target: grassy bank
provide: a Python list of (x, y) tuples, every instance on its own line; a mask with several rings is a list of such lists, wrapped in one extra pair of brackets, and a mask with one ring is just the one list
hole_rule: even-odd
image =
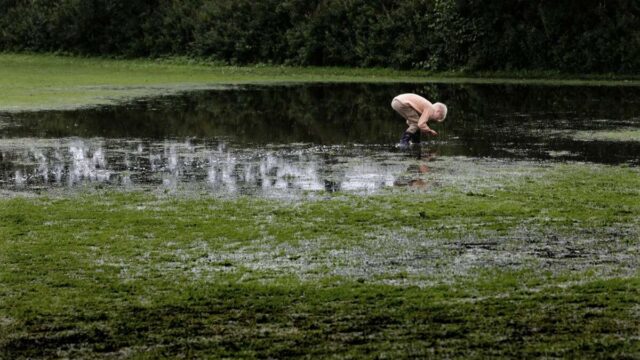
[(427, 193), (392, 192), (371, 196), (335, 195), (299, 202), (253, 198), (219, 199), (205, 196), (177, 197), (141, 192), (101, 192), (59, 196), (14, 197), (0, 200), (0, 354), (8, 358), (31, 357), (115, 357), (130, 358), (192, 356), (286, 357), (290, 356), (339, 357), (535, 357), (640, 357), (639, 327), (640, 276), (637, 269), (640, 244), (640, 178), (638, 169), (606, 166), (558, 165), (539, 168), (543, 174), (472, 191), (458, 185)]
[[(639, 85), (640, 81), (612, 80), (608, 77), (584, 79), (563, 79), (557, 74), (522, 73), (518, 74), (482, 74), (478, 77), (466, 77), (460, 74), (434, 74), (417, 71), (398, 71), (387, 69), (308, 68), (269, 66), (235, 67), (193, 62), (185, 59), (159, 61), (145, 60), (117, 60), (46, 55), (0, 54), (0, 112), (57, 109), (66, 109), (115, 103), (139, 97), (169, 94), (186, 90), (212, 88), (222, 85), (257, 83), (328, 82), (430, 82), (453, 83), (498, 83), (564, 85)], [(551, 76), (556, 78), (551, 80), (543, 76)]]

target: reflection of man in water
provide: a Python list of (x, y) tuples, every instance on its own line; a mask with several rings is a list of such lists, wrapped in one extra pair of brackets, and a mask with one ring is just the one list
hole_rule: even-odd
[(438, 133), (427, 126), (430, 119), (441, 123), (445, 118), (447, 114), (447, 106), (438, 102), (433, 104), (426, 99), (418, 95), (410, 93), (406, 93), (397, 96), (393, 99), (391, 104), (392, 108), (402, 116), (406, 121), (408, 128), (404, 133), (400, 141), (400, 146), (404, 147), (408, 146), (410, 142), (415, 143), (420, 143), (420, 132), (436, 136)]
[[(407, 173), (418, 177), (400, 178), (395, 179), (393, 185), (397, 187), (407, 187), (421, 189), (425, 189), (428, 184), (426, 180), (421, 177), (430, 171), (430, 169), (426, 162), (418, 165), (410, 165), (407, 170)], [(433, 158), (433, 154), (431, 154), (424, 160), (428, 161)]]

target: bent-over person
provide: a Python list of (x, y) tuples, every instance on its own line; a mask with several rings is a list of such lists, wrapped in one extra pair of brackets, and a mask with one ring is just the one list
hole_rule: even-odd
[(428, 122), (431, 120), (438, 122), (442, 122), (446, 118), (447, 112), (447, 108), (444, 104), (437, 102), (433, 104), (423, 97), (412, 93), (407, 93), (396, 96), (391, 103), (392, 108), (402, 116), (406, 121), (408, 127), (403, 134), (399, 145), (406, 148), (411, 143), (420, 143), (420, 133), (436, 136), (439, 134), (428, 126)]

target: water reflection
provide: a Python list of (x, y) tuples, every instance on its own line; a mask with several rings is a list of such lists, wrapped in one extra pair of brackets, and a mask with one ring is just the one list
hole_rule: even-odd
[(640, 129), (640, 87), (569, 87), (493, 85), (393, 84), (315, 84), (291, 86), (249, 86), (224, 90), (200, 91), (181, 95), (135, 102), (127, 105), (77, 111), (56, 111), (8, 115), (0, 129), (0, 136), (7, 138), (65, 138), (69, 137), (117, 139), (152, 139), (156, 140), (188, 138), (209, 139), (229, 139), (247, 146), (270, 144), (310, 143), (319, 145), (390, 144), (397, 142), (405, 124), (389, 106), (389, 99), (401, 92), (414, 92), (447, 103), (450, 109), (447, 121), (433, 126), (441, 133), (438, 138), (427, 140), (443, 154), (485, 157), (510, 157), (551, 159), (550, 154), (572, 154), (563, 159), (615, 163), (636, 161), (640, 142), (579, 141), (569, 136), (559, 136), (568, 132), (609, 131), (619, 129)]
[[(195, 140), (158, 142), (139, 140), (73, 139), (44, 140), (19, 139), (10, 141), (0, 141), (0, 156), (3, 166), (3, 187), (19, 189), (62, 186), (74, 187), (89, 184), (107, 184), (127, 187), (149, 185), (172, 190), (184, 185), (202, 184), (215, 192), (231, 194), (268, 194), (273, 191), (284, 190), (370, 191), (394, 185), (396, 178), (407, 170), (406, 154), (389, 151), (381, 147), (318, 146), (301, 144), (294, 146), (264, 146), (247, 149), (235, 146), (223, 141), (204, 142)], [(14, 151), (17, 143), (28, 145), (21, 151)]]
[[(425, 178), (421, 176), (410, 176), (408, 177), (399, 177), (394, 181), (393, 185), (399, 187), (406, 187), (418, 189), (426, 189), (429, 185)], [(408, 174), (416, 174), (423, 175), (429, 173), (431, 169), (427, 161), (433, 160), (435, 156), (433, 153), (428, 153), (425, 159), (424, 157), (422, 162), (421, 162), (408, 168)]]
[[(449, 104), (448, 121), (433, 126), (441, 136), (426, 139), (422, 149), (439, 156), (546, 161), (580, 161), (640, 165), (640, 139), (632, 138), (640, 129), (640, 88), (414, 84), (314, 84), (290, 86), (250, 86), (199, 92), (134, 102), (129, 104), (85, 110), (4, 114), (0, 119), (0, 186), (4, 188), (28, 188), (101, 184), (129, 187), (144, 184), (174, 189), (185, 184), (203, 184), (214, 191), (234, 193), (253, 193), (292, 189), (335, 191), (369, 191), (389, 186), (428, 188), (412, 155), (390, 150), (405, 128), (404, 122), (389, 106), (389, 100), (399, 93), (414, 92)], [(598, 132), (616, 132), (619, 128), (628, 131), (624, 141), (606, 141)], [(594, 133), (594, 139), (584, 137)]]

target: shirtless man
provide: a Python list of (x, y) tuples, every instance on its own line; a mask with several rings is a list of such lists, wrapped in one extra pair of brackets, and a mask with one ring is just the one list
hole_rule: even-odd
[(412, 143), (420, 143), (420, 132), (435, 136), (439, 134), (428, 126), (429, 119), (438, 122), (443, 122), (447, 114), (447, 106), (438, 102), (433, 104), (424, 98), (418, 95), (410, 93), (406, 93), (397, 96), (393, 99), (391, 104), (392, 108), (402, 116), (406, 121), (408, 128), (404, 133), (400, 141), (400, 146), (405, 147)]

